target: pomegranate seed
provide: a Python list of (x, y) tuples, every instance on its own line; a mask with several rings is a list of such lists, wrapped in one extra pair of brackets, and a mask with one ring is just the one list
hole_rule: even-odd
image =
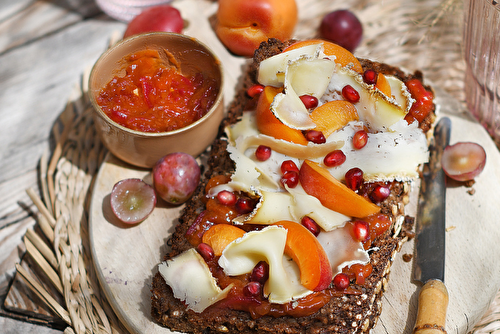
[(285, 172), (292, 171), (299, 172), (299, 170), (297, 166), (294, 161), (290, 160), (285, 160), (281, 165), (281, 171), (283, 175)]
[(217, 198), (220, 203), (224, 205), (229, 206), (233, 205), (236, 203), (237, 199), (236, 195), (234, 193), (227, 190), (222, 190), (217, 194)]
[(309, 95), (301, 95), (300, 98), (304, 105), (307, 109), (312, 109), (317, 107), (318, 105), (318, 100), (316, 97)]
[(360, 168), (355, 167), (353, 168), (352, 168), (346, 172), (345, 177), (346, 185), (351, 189), (355, 191), (359, 189), (361, 186), (363, 182), (363, 172)]
[(301, 224), (305, 227), (313, 234), (317, 237), (321, 231), (319, 226), (313, 219), (308, 216), (304, 216), (301, 220)]
[(366, 146), (368, 139), (368, 133), (364, 130), (360, 130), (356, 132), (353, 137), (353, 144), (354, 148), (359, 149), (364, 148), (362, 147)]
[(260, 294), (261, 292), (261, 284), (258, 282), (250, 282), (244, 286), (243, 291), (246, 296), (256, 296)]
[(340, 290), (344, 290), (345, 289), (349, 286), (350, 282), (348, 275), (344, 273), (338, 273), (335, 277), (334, 276), (333, 283), (336, 289)]
[(369, 69), (363, 73), (363, 81), (368, 84), (371, 85), (375, 85), (377, 82), (378, 74), (375, 70)]
[(377, 185), (372, 192), (370, 198), (375, 202), (380, 202), (385, 200), (390, 194), (390, 189), (388, 186), (384, 185)]
[(247, 95), (252, 98), (260, 94), (264, 91), (264, 86), (259, 84), (255, 84), (247, 89)]
[(306, 140), (310, 141), (316, 144), (322, 144), (326, 142), (326, 138), (325, 137), (321, 131), (313, 130), (309, 130), (305, 132), (305, 136)]
[(364, 242), (368, 240), (370, 236), (369, 225), (367, 222), (358, 220), (354, 222), (353, 227), (353, 231), (355, 239), (361, 242)]
[(251, 281), (258, 282), (262, 284), (263, 284), (268, 280), (269, 276), (269, 267), (268, 263), (264, 261), (261, 261), (257, 263), (257, 264), (253, 269), (251, 275)]
[(253, 208), (253, 203), (250, 199), (243, 197), (242, 197), (237, 200), (235, 205), (236, 207), (236, 211), (240, 214), (244, 214), (252, 212), (254, 207)]
[(289, 171), (285, 172), (280, 180), (283, 186), (287, 186), (290, 188), (295, 188), (298, 184), (299, 180), (299, 176), (298, 172), (292, 171)]
[(211, 246), (205, 243), (200, 243), (196, 248), (197, 250), (204, 259), (204, 260), (208, 262), (214, 258), (214, 252)]
[(323, 161), (326, 167), (336, 167), (341, 165), (346, 161), (346, 157), (342, 150), (334, 150), (326, 155)]
[(259, 145), (256, 150), (255, 153), (255, 157), (260, 161), (265, 161), (269, 159), (271, 155), (271, 151), (272, 152), (270, 147), (263, 145)]
[(342, 92), (343, 97), (349, 102), (354, 103), (358, 102), (360, 99), (359, 93), (351, 86), (349, 85), (347, 85), (343, 87)]

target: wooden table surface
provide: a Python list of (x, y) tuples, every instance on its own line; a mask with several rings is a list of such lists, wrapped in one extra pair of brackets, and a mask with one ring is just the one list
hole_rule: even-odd
[[(92, 0), (0, 0), (0, 214), (0, 301), (4, 300), (15, 272), (15, 264), (19, 263), (25, 251), (22, 240), (27, 229), (35, 225), (33, 213), (36, 209), (26, 193), (27, 188), (39, 189), (38, 168), (41, 155), (53, 149), (54, 144), (51, 131), (57, 119), (71, 98), (74, 87), (81, 81), (83, 73), (90, 68), (106, 48), (113, 33), (124, 31), (126, 25), (103, 14)], [(60, 333), (60, 330), (21, 321), (0, 311), (0, 333)]]
[[(46, 0), (42, 1), (30, 0), (0, 0), (0, 118), (2, 122), (0, 129), (0, 230), (0, 298), (2, 303), (8, 291), (10, 282), (15, 272), (15, 264), (19, 262), (24, 250), (22, 239), (27, 228), (32, 227), (36, 222), (30, 213), (36, 209), (25, 191), (29, 187), (39, 190), (37, 169), (41, 155), (46, 151), (53, 149), (54, 142), (51, 138), (51, 130), (58, 117), (71, 97), (72, 91), (81, 80), (82, 73), (90, 67), (107, 47), (110, 37), (115, 31), (124, 32), (125, 24), (112, 19), (102, 13), (92, 0)], [(0, 333), (59, 333), (61, 331), (16, 320), (10, 317), (0, 318)]]

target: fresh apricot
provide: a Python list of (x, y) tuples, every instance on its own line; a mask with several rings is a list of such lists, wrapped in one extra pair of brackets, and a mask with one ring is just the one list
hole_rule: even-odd
[(241, 237), (245, 234), (245, 231), (235, 226), (227, 224), (216, 224), (211, 227), (204, 233), (202, 238), (202, 242), (212, 247), (215, 255), (218, 256), (222, 255), (222, 251), (233, 241)]
[(306, 46), (314, 44), (323, 43), (324, 54), (328, 56), (335, 56), (335, 62), (342, 66), (346, 66), (352, 63), (352, 69), (357, 72), (361, 74), (363, 73), (363, 68), (359, 61), (351, 52), (337, 44), (327, 41), (319, 39), (311, 39), (297, 42), (289, 46), (282, 51), (285, 52), (296, 49)]
[(281, 226), (287, 230), (287, 235), (285, 247), (285, 254), (291, 257), (300, 268), (301, 284), (309, 290), (318, 291), (323, 290), (329, 286), (332, 280), (333, 275), (331, 266), (326, 253), (316, 237), (305, 227), (297, 222), (289, 221), (279, 221), (272, 225)]
[(266, 41), (270, 38), (275, 38), (283, 41), (290, 39), (292, 35), (298, 20), (298, 10), (295, 0), (218, 0), (217, 19), (215, 29), (217, 35), (223, 44), (234, 54), (249, 57), (253, 56), (255, 50), (259, 47), (260, 43)]
[(375, 87), (378, 89), (387, 96), (390, 97), (391, 97), (391, 88), (389, 83), (387, 79), (382, 73), (378, 73), (377, 80)]
[(260, 132), (278, 139), (284, 140), (303, 145), (307, 145), (307, 141), (301, 131), (289, 127), (284, 124), (274, 115), (270, 109), (270, 106), (275, 96), (282, 91), (282, 88), (277, 88), (269, 86), (266, 86), (260, 96), (256, 108), (256, 117), (257, 127)]
[(359, 118), (357, 111), (353, 104), (344, 100), (335, 100), (326, 103), (318, 107), (311, 112), (310, 116), (312, 120), (316, 125), (315, 130), (320, 131), (327, 137), (334, 132), (340, 129), (352, 121), (358, 120)]
[(305, 160), (302, 165), (299, 172), (299, 179), (302, 186), (306, 193), (317, 198), (324, 206), (332, 210), (343, 214), (347, 216), (361, 218), (374, 214), (380, 211), (380, 207), (361, 196), (331, 175), (328, 170), (322, 167), (317, 163), (309, 160)]

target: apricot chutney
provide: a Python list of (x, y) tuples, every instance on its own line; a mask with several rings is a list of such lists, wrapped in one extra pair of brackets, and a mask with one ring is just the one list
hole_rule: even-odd
[(177, 67), (169, 64), (162, 58), (157, 50), (148, 49), (134, 53), (127, 58), (127, 66), (123, 77), (116, 76), (100, 91), (97, 102), (104, 112), (115, 122), (130, 129), (145, 132), (166, 132), (182, 128), (196, 121), (202, 117), (209, 111), (215, 100), (218, 93), (218, 88), (214, 79), (206, 77), (201, 73), (197, 73), (191, 76), (184, 76)]

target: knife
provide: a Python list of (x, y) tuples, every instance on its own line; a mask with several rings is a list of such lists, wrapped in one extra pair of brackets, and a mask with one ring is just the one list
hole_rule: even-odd
[(449, 144), (451, 129), (451, 120), (445, 117), (441, 119), (435, 127), (433, 139), (429, 148), (430, 153), (429, 162), (424, 165), (422, 179), (418, 201), (415, 248), (415, 265), (412, 278), (425, 284), (419, 292), (417, 317), (413, 334), (441, 334), (446, 333), (445, 328), (446, 314), (448, 303), (448, 292), (444, 283), (445, 263), (445, 235), (446, 177), (441, 165), (441, 159), (444, 148)]

